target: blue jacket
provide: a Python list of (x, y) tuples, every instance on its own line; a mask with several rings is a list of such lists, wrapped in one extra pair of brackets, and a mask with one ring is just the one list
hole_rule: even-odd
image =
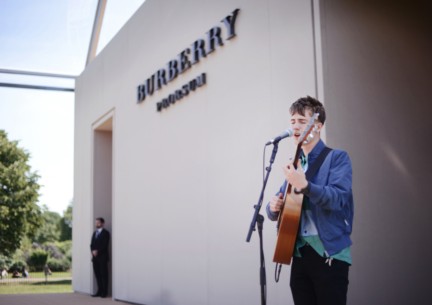
[[(327, 253), (331, 256), (350, 246), (352, 243), (350, 236), (352, 231), (354, 208), (353, 204), (352, 183), (352, 168), (350, 159), (347, 153), (341, 150), (332, 150), (327, 156), (317, 173), (309, 182), (307, 196), (308, 196), (313, 220), (317, 228), (319, 236)], [(311, 166), (325, 146), (324, 142), (320, 140), (308, 156), (308, 160), (309, 166)], [(268, 216), (271, 220), (277, 220), (278, 214), (270, 211), (268, 204), (266, 209)], [(287, 185), (286, 180), (278, 192), (283, 193), (285, 192)]]

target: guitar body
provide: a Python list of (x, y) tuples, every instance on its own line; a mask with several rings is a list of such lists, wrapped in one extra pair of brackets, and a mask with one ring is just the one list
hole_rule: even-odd
[(296, 194), (295, 192), (291, 192), (286, 194), (285, 200), (284, 207), (279, 217), (279, 226), (278, 235), (273, 261), (277, 263), (285, 264), (290, 265), (297, 237), (302, 208), (303, 194)]

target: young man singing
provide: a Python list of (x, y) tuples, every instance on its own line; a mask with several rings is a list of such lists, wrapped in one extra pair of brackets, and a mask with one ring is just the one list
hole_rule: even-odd
[[(295, 168), (292, 163), (284, 167), (286, 180), (280, 189), (278, 194), (271, 199), (266, 208), (268, 216), (271, 220), (277, 220), (283, 204), (283, 195), (289, 182), (295, 191), (300, 192), (304, 194), (299, 228), (294, 251), (291, 272), (290, 284), (295, 305), (345, 305), (347, 300), (348, 278), (349, 267), (352, 263), (350, 247), (352, 243), (350, 236), (352, 231), (353, 217), (352, 172), (350, 157), (345, 151), (333, 149), (329, 150), (319, 136), (326, 118), (325, 109), (319, 101), (308, 96), (295, 101), (290, 107), (291, 119), (291, 127), (294, 132), (293, 141), (298, 145), (300, 137), (314, 113), (318, 113), (319, 117), (315, 121), (315, 128), (312, 132), (314, 138), (310, 138), (302, 144), (301, 163)], [(308, 180), (306, 176), (307, 170), (313, 166), (315, 162), (322, 162), (316, 174)], [(323, 151), (327, 151), (327, 155), (320, 155)]]

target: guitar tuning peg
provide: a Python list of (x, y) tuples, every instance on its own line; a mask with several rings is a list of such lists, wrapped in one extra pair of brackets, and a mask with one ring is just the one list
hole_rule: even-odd
[(311, 132), (306, 138), (304, 141), (305, 144), (309, 143), (314, 137), (314, 136)]

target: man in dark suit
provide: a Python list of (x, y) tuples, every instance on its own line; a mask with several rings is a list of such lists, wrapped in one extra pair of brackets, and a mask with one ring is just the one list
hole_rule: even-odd
[(96, 294), (92, 295), (94, 297), (100, 297), (105, 298), (108, 293), (108, 272), (109, 250), (110, 233), (104, 227), (104, 218), (98, 217), (95, 222), (96, 229), (92, 236), (90, 248), (91, 248), (92, 260), (94, 273), (97, 281), (98, 289)]

